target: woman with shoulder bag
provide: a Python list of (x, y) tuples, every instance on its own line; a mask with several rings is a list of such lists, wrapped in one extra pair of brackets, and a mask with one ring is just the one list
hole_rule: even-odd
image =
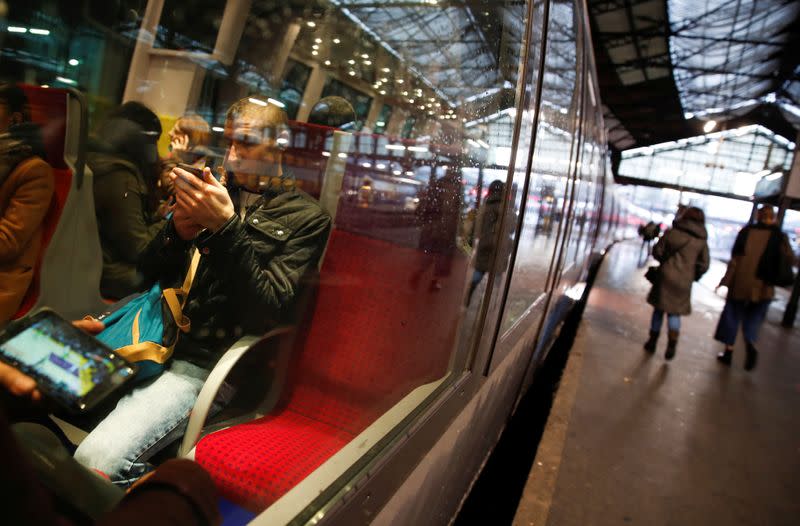
[(709, 268), (709, 254), (704, 212), (696, 207), (689, 207), (675, 219), (672, 226), (659, 240), (653, 249), (653, 256), (660, 264), (657, 275), (646, 300), (655, 308), (651, 319), (650, 336), (644, 345), (645, 351), (654, 352), (663, 321), (664, 314), (667, 314), (669, 331), (665, 359), (670, 360), (674, 357), (680, 330), (680, 316), (691, 314), (691, 290), (693, 282), (699, 279)]

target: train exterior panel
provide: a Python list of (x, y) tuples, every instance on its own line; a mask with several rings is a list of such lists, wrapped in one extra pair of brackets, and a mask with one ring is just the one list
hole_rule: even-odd
[[(288, 123), (275, 132), (275, 147), (284, 168), (283, 188), (307, 192), (332, 218), (333, 228), (315, 273), (302, 293), (303, 308), (292, 325), (272, 327), (268, 333), (241, 334), (212, 369), (188, 421), (186, 434), (151, 462), (179, 454), (199, 461), (217, 482), (228, 524), (447, 524), (451, 522), (569, 314), (588, 294), (590, 277), (608, 247), (642, 222), (618, 196), (611, 173), (585, 0), (534, 0), (493, 2), (329, 0), (282, 3), (263, 0), (232, 0), (186, 5), (169, 0), (129, 0), (94, 9), (95, 1), (10, 3), (0, 73), (34, 95), (46, 91), (72, 108), (57, 114), (42, 97), (31, 99), (36, 121), (49, 131), (46, 139), (79, 177), (59, 182), (67, 199), (85, 206), (68, 206), (55, 221), (56, 240), (46, 252), (41, 290), (30, 290), (29, 305), (49, 304), (73, 315), (102, 305), (97, 282), (101, 258), (92, 191), (94, 174), (84, 160), (104, 139), (95, 132), (117, 104), (134, 100), (155, 111), (164, 129), (157, 146), (165, 166), (185, 156), (180, 142), (170, 141), (183, 117), (203, 121), (202, 158), (220, 176), (230, 177), (228, 107), (238, 99), (280, 108)], [(91, 261), (87, 305), (67, 305), (52, 276), (81, 280), (73, 261)], [(56, 223), (89, 229), (66, 247)], [(213, 404), (224, 383), (236, 393), (221, 412)], [(76, 443), (87, 431), (71, 427)]]

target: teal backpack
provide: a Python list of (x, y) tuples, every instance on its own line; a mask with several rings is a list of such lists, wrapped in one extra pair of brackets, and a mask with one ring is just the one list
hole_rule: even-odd
[(190, 330), (190, 320), (182, 313), (200, 259), (199, 252), (195, 251), (182, 287), (162, 289), (158, 282), (148, 291), (135, 297), (101, 320), (106, 328), (96, 337), (129, 361), (136, 363), (139, 369), (136, 378), (138, 382), (157, 376), (163, 371), (177, 344), (179, 334)]

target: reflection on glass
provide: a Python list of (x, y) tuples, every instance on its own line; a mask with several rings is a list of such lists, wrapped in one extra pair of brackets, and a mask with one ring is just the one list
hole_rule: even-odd
[[(319, 201), (334, 223), (306, 311), (296, 317), (305, 323), (290, 356), (282, 404), (249, 426), (235, 426), (202, 439), (195, 452), (199, 462), (209, 468), (228, 499), (256, 510), (264, 509), (362, 433), (387, 433), (406, 413), (377, 430), (369, 427), (407, 396), (421, 404), (425, 397), (416, 393), (463, 372), (469, 340), (493, 270), (505, 271), (522, 202), (547, 201), (528, 216), (527, 241), (555, 239), (563, 203), (574, 113), (568, 93), (573, 89), (575, 60), (571, 10), (551, 9), (554, 31), (563, 33), (548, 64), (546, 108), (534, 164), (537, 182), (523, 200), (528, 150), (514, 152), (513, 130), (520, 119), (524, 145), (532, 143), (532, 104), (517, 116), (518, 77), (527, 6), (524, 2), (409, 2), (396, 5), (355, 0), (292, 2), (205, 1), (191, 4), (169, 0), (129, 1), (92, 11), (47, 1), (9, 6), (8, 23), (49, 33), (2, 34), (0, 72), (18, 82), (79, 90), (87, 95), (91, 124), (98, 143), (112, 139), (103, 126), (122, 103), (137, 103), (153, 114), (159, 126), (143, 127), (141, 138), (155, 162), (155, 144), (162, 162), (177, 159), (184, 145), (168, 131), (181, 129), (179, 118), (192, 116), (208, 125), (201, 158), (229, 169), (214, 173), (234, 187), (230, 166), (259, 180), (272, 178), (250, 166), (242, 152), (265, 147), (271, 159), (279, 159), (286, 186)], [(232, 128), (227, 109), (237, 100), (290, 117), (289, 122), (254, 131), (243, 124)], [(281, 251), (290, 230), (283, 222), (263, 223), (242, 225), (245, 242), (260, 232), (271, 247)], [(256, 367), (237, 395), (268, 389), (270, 380)], [(520, 257), (518, 264), (536, 284), (546, 276), (546, 265)], [(136, 195), (154, 231), (161, 231), (149, 200), (154, 195), (144, 189)], [(253, 464), (266, 474), (281, 466), (282, 485), (251, 479)], [(235, 188), (236, 200), (279, 199), (254, 185), (247, 194)], [(97, 214), (101, 236), (111, 225), (107, 215)], [(247, 448), (248, 443), (270, 448), (269, 456)], [(225, 470), (214, 469), (214, 455), (224, 458)], [(266, 278), (254, 274), (248, 283), (259, 287)], [(523, 308), (531, 294), (510, 302)], [(93, 157), (109, 156), (108, 149), (96, 148)], [(209, 301), (207, 317), (220, 315)], [(221, 341), (232, 336), (204, 335)], [(199, 328), (208, 320), (192, 319)]]

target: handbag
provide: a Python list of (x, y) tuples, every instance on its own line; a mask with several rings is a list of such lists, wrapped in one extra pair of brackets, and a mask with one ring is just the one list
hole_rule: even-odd
[(187, 333), (190, 329), (191, 321), (182, 313), (200, 258), (199, 252), (195, 250), (182, 287), (162, 289), (158, 282), (150, 290), (135, 297), (101, 320), (106, 328), (97, 335), (98, 339), (113, 349), (121, 356), (131, 362), (135, 362), (139, 368), (136, 378), (137, 382), (151, 378), (161, 373), (172, 354), (177, 343), (180, 332)]

